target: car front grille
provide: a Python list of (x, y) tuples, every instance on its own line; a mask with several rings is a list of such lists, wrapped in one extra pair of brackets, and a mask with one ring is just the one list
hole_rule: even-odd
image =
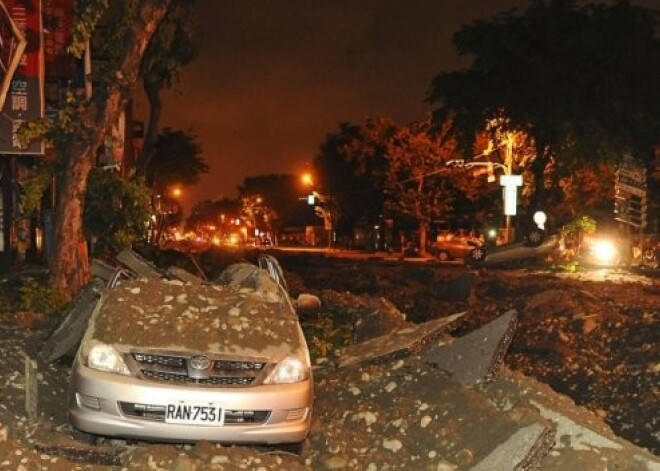
[(138, 377), (145, 380), (173, 383), (184, 385), (219, 387), (244, 387), (256, 384), (260, 384), (267, 368), (267, 362), (256, 359), (234, 358), (210, 358), (209, 367), (202, 370), (196, 370), (191, 367), (190, 362), (193, 355), (188, 356), (158, 353), (132, 352), (131, 357), (134, 370), (139, 372)]
[[(136, 419), (160, 422), (165, 422), (165, 414), (166, 406), (124, 402), (120, 401), (118, 404), (122, 415)], [(265, 423), (270, 416), (271, 412), (267, 410), (234, 410), (226, 409), (224, 412), (224, 425), (228, 426), (233, 425), (257, 425)]]
[(192, 378), (185, 373), (181, 374), (177, 373), (160, 371), (156, 371), (145, 369), (139, 370), (145, 379), (150, 379), (169, 382), (210, 385), (223, 386), (245, 386), (249, 385), (254, 381), (254, 377), (220, 376), (214, 376), (206, 378)]

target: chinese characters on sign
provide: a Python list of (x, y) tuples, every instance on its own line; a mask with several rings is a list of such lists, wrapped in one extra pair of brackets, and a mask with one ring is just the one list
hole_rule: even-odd
[(634, 161), (631, 156), (625, 156), (618, 168), (616, 173), (615, 190), (615, 205), (614, 212), (616, 221), (622, 222), (634, 227), (645, 228), (647, 221), (647, 180), (646, 169)]
[[(23, 123), (43, 116), (44, 103), (43, 92), (43, 58), (41, 16), (41, 0), (5, 0), (0, 2), (2, 5), (0, 25), (0, 56), (2, 64), (3, 82), (3, 91), (6, 85), (6, 94), (0, 115), (0, 153), (9, 154), (43, 154), (43, 140), (34, 140), (25, 148), (20, 145), (17, 133)], [(24, 50), (19, 48), (21, 38), (24, 42)], [(16, 64), (14, 70), (10, 69), (12, 64)]]

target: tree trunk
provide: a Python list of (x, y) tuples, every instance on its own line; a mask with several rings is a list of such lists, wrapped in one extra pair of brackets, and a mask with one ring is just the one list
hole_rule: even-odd
[(148, 168), (155, 153), (155, 145), (157, 140), (160, 120), (162, 109), (162, 102), (160, 96), (160, 92), (162, 88), (162, 83), (158, 82), (152, 82), (144, 81), (144, 88), (149, 104), (149, 115), (147, 127), (145, 134), (144, 143), (137, 165), (137, 175), (146, 177)]
[(427, 246), (428, 230), (428, 225), (425, 221), (419, 224), (419, 239), (420, 237), (419, 245), (420, 243), (419, 250), (419, 255), (427, 255), (427, 249), (426, 251)]
[(531, 205), (530, 209), (532, 213), (537, 210), (542, 210), (545, 202), (545, 171), (549, 161), (547, 146), (543, 145), (536, 145), (536, 157), (532, 163), (532, 172), (534, 176), (534, 191), (531, 200)]
[(125, 39), (125, 49), (113, 82), (106, 88), (96, 88), (90, 102), (81, 114), (82, 121), (85, 125), (84, 129), (73, 135), (63, 154), (64, 171), (59, 180), (54, 227), (54, 246), (48, 281), (64, 295), (72, 298), (89, 279), (89, 267), (83, 234), (82, 220), (84, 200), (89, 174), (95, 163), (96, 151), (102, 143), (108, 126), (116, 122), (125, 105), (126, 98), (131, 95), (139, 74), (139, 65), (147, 45), (158, 25), (163, 18), (171, 0), (142, 0), (137, 14)]

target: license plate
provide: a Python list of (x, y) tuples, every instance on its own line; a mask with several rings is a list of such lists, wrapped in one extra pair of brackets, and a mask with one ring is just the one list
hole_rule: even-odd
[(217, 406), (206, 404), (199, 404), (187, 402), (169, 403), (166, 408), (165, 417), (165, 422), (173, 424), (200, 425), (222, 425), (223, 421), (222, 408)]

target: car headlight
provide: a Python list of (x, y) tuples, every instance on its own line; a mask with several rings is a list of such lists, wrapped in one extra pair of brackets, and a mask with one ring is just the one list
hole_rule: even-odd
[(87, 356), (87, 366), (90, 368), (102, 371), (121, 374), (125, 375), (129, 375), (130, 373), (122, 357), (112, 346), (102, 343), (98, 343), (91, 347)]
[(618, 254), (618, 250), (612, 241), (608, 240), (598, 240), (594, 242), (593, 249), (594, 256), (598, 262), (603, 263), (612, 263), (616, 258)]
[(303, 381), (309, 378), (310, 370), (309, 364), (296, 357), (290, 356), (285, 358), (278, 364), (265, 381), (265, 384), (289, 384)]

